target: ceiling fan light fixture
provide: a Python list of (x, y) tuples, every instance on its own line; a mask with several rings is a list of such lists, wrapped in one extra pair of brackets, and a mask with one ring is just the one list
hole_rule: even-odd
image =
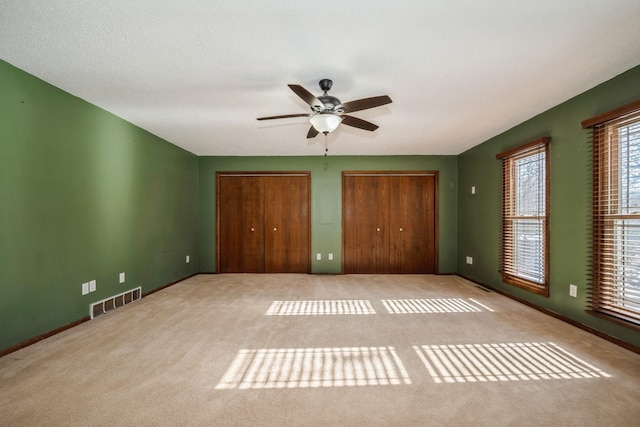
[(310, 118), (311, 125), (318, 131), (322, 133), (327, 134), (333, 131), (338, 127), (342, 120), (341, 116), (331, 113), (322, 113), (314, 115)]

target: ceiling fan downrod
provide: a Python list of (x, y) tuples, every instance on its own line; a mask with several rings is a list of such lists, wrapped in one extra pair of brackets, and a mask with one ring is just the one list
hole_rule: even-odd
[(328, 79), (323, 79), (319, 81), (319, 85), (321, 89), (324, 93), (326, 96), (327, 92), (331, 89), (333, 83), (332, 80)]

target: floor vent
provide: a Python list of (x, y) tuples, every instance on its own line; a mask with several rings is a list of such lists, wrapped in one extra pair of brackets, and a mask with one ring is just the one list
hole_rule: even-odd
[(138, 287), (119, 294), (115, 295), (94, 303), (90, 304), (90, 317), (93, 319), (98, 316), (125, 305), (138, 300), (142, 297), (142, 287)]

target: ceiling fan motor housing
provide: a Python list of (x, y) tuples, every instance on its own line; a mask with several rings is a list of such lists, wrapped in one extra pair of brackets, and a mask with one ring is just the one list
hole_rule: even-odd
[(318, 96), (318, 98), (324, 105), (324, 110), (333, 110), (333, 109), (341, 104), (340, 100), (338, 98), (328, 95), (320, 95), (322, 96)]

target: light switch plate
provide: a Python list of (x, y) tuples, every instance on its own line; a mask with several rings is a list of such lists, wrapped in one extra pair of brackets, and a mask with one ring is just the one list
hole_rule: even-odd
[(96, 291), (96, 284), (97, 286), (96, 280), (93, 280), (89, 282), (89, 291), (92, 292)]
[(572, 297), (577, 297), (577, 286), (573, 284), (570, 284), (569, 287), (569, 295)]
[(82, 284), (82, 295), (85, 295), (89, 293), (89, 282), (87, 282)]
[(328, 260), (331, 261), (333, 260), (333, 253), (329, 253), (328, 256)]
[(190, 261), (190, 256), (188, 255), (186, 255), (186, 263), (189, 263)]
[(119, 283), (124, 283), (125, 281), (125, 272), (123, 272), (119, 274)]
[(317, 253), (316, 256), (316, 260), (320, 261), (322, 258), (322, 257), (321, 253)]

